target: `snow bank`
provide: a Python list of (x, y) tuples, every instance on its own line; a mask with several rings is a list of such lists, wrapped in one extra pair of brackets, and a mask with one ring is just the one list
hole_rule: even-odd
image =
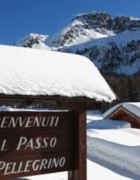
[(115, 129), (126, 128), (130, 128), (131, 126), (131, 124), (127, 122), (120, 121), (116, 120), (118, 121), (113, 120), (105, 119), (104, 120), (100, 120), (99, 122), (99, 120), (95, 120), (88, 123), (87, 125), (87, 129)]
[(113, 142), (109, 142), (109, 141), (97, 138), (92, 138), (88, 137), (87, 142), (87, 147), (88, 145), (87, 152), (90, 157), (92, 157), (102, 160), (102, 161), (110, 164), (117, 168), (122, 169), (131, 173), (134, 174), (140, 178), (140, 158), (139, 154), (140, 150), (140, 146), (132, 147), (115, 143)]

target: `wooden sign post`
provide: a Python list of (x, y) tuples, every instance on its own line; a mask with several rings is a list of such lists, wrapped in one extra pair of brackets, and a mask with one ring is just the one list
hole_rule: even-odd
[[(73, 170), (69, 171), (68, 174), (68, 180), (87, 180), (87, 146), (86, 125), (86, 112), (87, 106), (85, 102), (68, 102), (66, 103), (59, 103), (59, 108), (73, 110), (73, 111), (75, 115), (75, 128), (76, 126), (75, 135), (75, 148), (76, 150), (74, 152), (74, 166)], [(93, 109), (98, 108), (96, 103)]]
[(34, 175), (44, 174), (51, 173), (55, 172), (68, 171), (68, 180), (86, 180), (86, 138), (85, 134), (86, 130), (86, 117), (85, 112), (80, 111), (57, 111), (51, 112), (35, 111), (9, 112), (0, 112), (0, 179), (4, 180), (4, 179)]
[(25, 176), (41, 174), (50, 173), (54, 172), (67, 171), (73, 169), (74, 139), (74, 122), (75, 118), (72, 112), (0, 112), (0, 179), (5, 179), (9, 178)]

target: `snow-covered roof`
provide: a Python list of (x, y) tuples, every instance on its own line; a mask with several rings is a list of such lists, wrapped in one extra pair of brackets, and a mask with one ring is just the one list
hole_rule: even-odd
[(50, 96), (57, 95), (67, 97), (85, 97), (94, 99), (98, 101), (105, 101), (110, 102), (116, 98), (114, 94), (107, 83), (102, 76), (98, 70), (90, 60), (83, 56), (65, 53), (43, 50), (34, 49), (0, 45), (0, 94), (11, 95), (46, 95)]
[(125, 103), (120, 103), (111, 108), (103, 114), (103, 116), (104, 118), (109, 117), (112, 113), (113, 112), (120, 107), (122, 107), (130, 112), (140, 118), (140, 102), (123, 102)]

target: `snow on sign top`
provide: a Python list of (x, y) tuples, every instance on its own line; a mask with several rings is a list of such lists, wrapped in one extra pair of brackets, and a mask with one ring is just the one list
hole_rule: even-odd
[(0, 45), (0, 94), (11, 95), (47, 95), (51, 96), (54, 95), (58, 95), (68, 97), (85, 97), (94, 99), (98, 101), (105, 101), (110, 102), (116, 98), (114, 94), (106, 82), (92, 62), (85, 57), (78, 55), (57, 52), (44, 50), (31, 49), (11, 46), (6, 46)]

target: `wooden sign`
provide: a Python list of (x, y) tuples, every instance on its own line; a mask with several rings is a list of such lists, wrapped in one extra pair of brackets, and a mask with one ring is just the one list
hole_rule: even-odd
[(25, 111), (21, 112), (0, 112), (0, 179), (4, 179), (25, 176), (41, 174), (64, 171), (69, 171), (74, 169), (74, 161), (75, 135), (75, 117), (73, 112), (44, 112)]
[(25, 111), (20, 112), (16, 111), (18, 112), (13, 111), (15, 112), (0, 112), (0, 133), (7, 133), (24, 132), (36, 132), (41, 131), (39, 132), (58, 131), (67, 131), (71, 130), (73, 125), (74, 121), (72, 121), (73, 117), (73, 113), (71, 112), (39, 112), (30, 111), (24, 112)]
[(63, 152), (65, 153), (47, 154), (41, 154), (18, 156), (12, 157), (14, 156), (8, 157), (10, 158), (5, 157), (0, 159), (0, 178), (1, 180), (9, 178), (20, 177), (28, 176), (33, 175), (45, 174), (49, 173), (65, 171), (71, 170), (73, 167), (73, 161), (74, 161), (72, 153), (67, 153)]

